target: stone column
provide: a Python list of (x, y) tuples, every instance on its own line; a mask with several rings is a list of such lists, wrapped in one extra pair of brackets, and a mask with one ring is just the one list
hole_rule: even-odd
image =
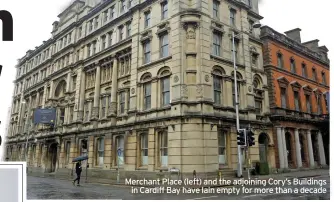
[(313, 148), (312, 144), (311, 131), (309, 130), (307, 130), (307, 134), (308, 148), (309, 160), (310, 164), (309, 164), (311, 168), (314, 167), (314, 163)]
[(79, 121), (83, 121), (84, 106), (85, 100), (85, 85), (86, 77), (86, 73), (83, 69), (81, 75), (80, 90), (80, 94), (79, 98), (80, 96), (79, 104), (78, 119)]
[(39, 107), (39, 103), (40, 93), (38, 90), (37, 93), (35, 103), (35, 107), (38, 108)]
[(282, 128), (282, 139), (283, 147), (284, 163), (284, 168), (288, 168), (288, 156), (287, 151), (288, 153), (286, 146), (286, 139), (285, 130), (286, 129)]
[(41, 167), (45, 170), (47, 166), (46, 167), (47, 161), (47, 147), (49, 147), (45, 144), (43, 144), (42, 149), (41, 165)]
[(283, 155), (284, 149), (282, 139), (282, 128), (278, 127), (277, 130), (277, 142), (278, 146), (279, 158), (279, 162), (281, 170), (283, 167), (284, 169), (285, 162), (284, 157), (284, 153)]
[(322, 135), (320, 131), (319, 130), (317, 134), (318, 138), (318, 142), (317, 140), (319, 150), (320, 160), (320, 164), (322, 165), (326, 165), (326, 162), (324, 149)]
[(92, 118), (96, 120), (97, 119), (99, 118), (99, 111), (100, 95), (100, 84), (101, 72), (101, 68), (99, 64), (98, 65), (96, 69), (96, 75), (95, 84), (94, 101), (92, 111)]
[(46, 107), (45, 106), (46, 94), (47, 90), (47, 86), (45, 83), (44, 88), (44, 89), (43, 93), (44, 91), (43, 95), (42, 104), (42, 108)]
[[(95, 166), (96, 159), (96, 155), (94, 155), (94, 136), (90, 136), (89, 135), (87, 144), (88, 152), (88, 160), (89, 168), (93, 168), (91, 167)], [(84, 168), (85, 170), (87, 169), (85, 168)]]
[(66, 92), (70, 92), (70, 81), (71, 77), (71, 73), (70, 71), (67, 75), (67, 79), (66, 84), (67, 82), (66, 88)]
[(156, 150), (155, 145), (155, 129), (153, 128), (149, 128), (148, 135), (148, 170), (150, 171), (154, 171), (155, 167), (155, 148)]
[(112, 77), (112, 83), (111, 96), (111, 100), (109, 114), (112, 118), (111, 122), (114, 124), (116, 123), (116, 118), (115, 120), (117, 105), (117, 87), (118, 81), (117, 83), (118, 77), (118, 62), (116, 58), (115, 57), (113, 62)]
[(295, 138), (295, 149), (296, 153), (297, 165), (298, 168), (302, 167), (301, 151), (300, 143), (299, 138), (299, 133), (297, 127), (294, 132)]

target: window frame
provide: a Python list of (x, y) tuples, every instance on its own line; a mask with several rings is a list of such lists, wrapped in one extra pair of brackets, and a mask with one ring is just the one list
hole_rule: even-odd
[[(160, 45), (160, 57), (163, 58), (168, 57), (169, 55), (169, 37), (168, 33), (163, 33), (165, 34), (161, 34), (159, 37)], [(163, 51), (167, 51), (166, 53)]]
[[(160, 167), (163, 168), (168, 167), (168, 131), (164, 130), (165, 131), (160, 131), (158, 134), (158, 140), (159, 156), (159, 160), (158, 162)], [(165, 165), (164, 165), (162, 161), (163, 161), (163, 157), (166, 157), (167, 155), (167, 161)]]
[(151, 42), (152, 41), (148, 40), (143, 43), (144, 48), (143, 46), (144, 59), (143, 63), (146, 64), (150, 63), (151, 61)]
[(222, 46), (221, 48), (222, 42), (222, 34), (217, 32), (213, 32), (213, 43), (212, 41), (213, 49), (213, 55), (220, 56), (221, 56), (221, 50)]
[(236, 19), (236, 13), (237, 11), (235, 9), (231, 8), (230, 11), (230, 17), (229, 15), (230, 22), (230, 26), (236, 26), (236, 21), (235, 23)]
[[(214, 99), (214, 104), (218, 105), (222, 105), (222, 96), (223, 88), (222, 77), (219, 75), (214, 74), (213, 77), (213, 83)], [(217, 102), (217, 97), (216, 93), (219, 94), (219, 102)], [(218, 84), (219, 82), (219, 85), (220, 89), (216, 88), (216, 85), (214, 84)]]
[(146, 28), (150, 27), (151, 21), (151, 13), (152, 12), (148, 11), (144, 13), (144, 28)]
[(168, 1), (163, 1), (165, 2), (161, 3), (161, 19), (164, 20), (168, 18)]
[[(170, 103), (170, 76), (168, 75), (169, 76), (165, 76), (161, 78), (161, 95), (162, 99), (161, 100), (162, 106), (166, 106), (170, 105), (171, 101)], [(167, 80), (168, 80), (168, 84), (169, 84), (167, 88), (168, 89), (165, 89), (165, 85), (164, 81)], [(166, 104), (165, 100), (165, 96), (168, 95), (168, 99), (169, 98)]]
[(215, 0), (213, 0), (213, 8), (212, 12), (213, 18), (219, 19), (219, 8), (220, 4), (219, 1)]
[[(95, 162), (95, 166), (102, 167), (103, 167), (104, 163), (105, 146), (105, 140), (104, 136), (102, 136), (97, 138), (96, 139), (96, 145)], [(102, 158), (102, 162), (100, 162), (101, 159), (99, 158)]]
[[(151, 109), (152, 105), (151, 103), (152, 99), (152, 84), (149, 80), (149, 82), (145, 82), (143, 85), (143, 106), (144, 110), (148, 110)], [(149, 87), (149, 92), (147, 89), (147, 87)], [(147, 91), (148, 92), (150, 93), (148, 95)]]
[[(287, 103), (287, 88), (280, 87), (280, 91), (281, 103), (281, 108), (287, 109), (288, 108)], [(283, 106), (282, 98), (286, 99), (284, 101), (285, 106)], [(282, 96), (283, 91), (282, 91), (284, 88), (284, 96)]]
[[(148, 156), (149, 156), (148, 153), (149, 149), (148, 148), (148, 134), (146, 133), (141, 133), (140, 136), (140, 165), (141, 167), (145, 167), (148, 166)], [(147, 162), (145, 164), (144, 160), (145, 161), (144, 157), (146, 157), (147, 158)]]

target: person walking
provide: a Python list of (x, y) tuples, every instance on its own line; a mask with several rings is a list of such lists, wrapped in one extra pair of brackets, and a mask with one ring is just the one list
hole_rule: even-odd
[(73, 185), (75, 185), (76, 180), (77, 182), (77, 186), (80, 186), (80, 178), (82, 170), (81, 163), (80, 161), (76, 163), (76, 172), (77, 178), (73, 181)]

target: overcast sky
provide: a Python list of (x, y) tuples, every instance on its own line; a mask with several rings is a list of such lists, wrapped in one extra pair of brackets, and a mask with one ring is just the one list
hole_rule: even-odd
[[(3, 66), (3, 70), (0, 79), (0, 91), (1, 95), (0, 102), (0, 120), (2, 123), (0, 126), (0, 135), (4, 134), (7, 118), (8, 108), (11, 104), (13, 89), (13, 81), (15, 77), (15, 66), (17, 63), (17, 59), (23, 57), (28, 49), (32, 49), (42, 44), (42, 41), (49, 39), (51, 35), (52, 23), (57, 20), (57, 15), (68, 5), (71, 0), (0, 0), (0, 10), (7, 10), (12, 13), (14, 20), (14, 42), (0, 42), (0, 62)], [(329, 17), (333, 11), (331, 0), (319, 0), (315, 1), (307, 0), (261, 0), (260, 8), (260, 13), (264, 18), (261, 22), (261, 24), (270, 26), (281, 33), (298, 27), (302, 29), (301, 36), (303, 42), (315, 39), (320, 39), (319, 45), (326, 45), (329, 50), (329, 57), (332, 61), (334, 58), (333, 33), (328, 30), (328, 26), (332, 26), (334, 17)]]

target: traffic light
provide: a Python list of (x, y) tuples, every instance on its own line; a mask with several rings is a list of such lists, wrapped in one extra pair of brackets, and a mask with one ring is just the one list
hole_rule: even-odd
[(246, 142), (246, 136), (245, 129), (239, 129), (237, 133), (237, 144), (243, 146), (245, 146)]
[(255, 145), (255, 141), (254, 134), (250, 129), (249, 131), (247, 131), (248, 145), (249, 146), (254, 146)]

